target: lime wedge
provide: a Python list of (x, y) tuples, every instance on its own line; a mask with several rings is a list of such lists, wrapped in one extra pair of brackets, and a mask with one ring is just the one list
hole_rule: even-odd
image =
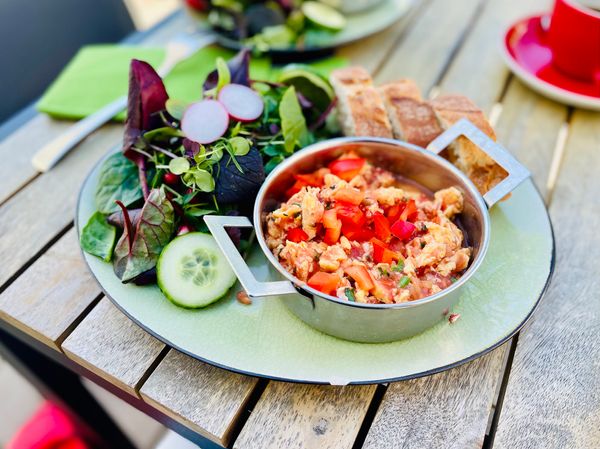
[(316, 1), (307, 1), (301, 4), (301, 9), (307, 19), (315, 25), (334, 31), (338, 31), (344, 28), (346, 21), (345, 17), (339, 12), (330, 6)]

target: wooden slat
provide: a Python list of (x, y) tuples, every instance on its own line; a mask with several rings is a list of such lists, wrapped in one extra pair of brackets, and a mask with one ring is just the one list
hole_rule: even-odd
[(600, 245), (598, 201), (600, 194), (600, 178), (597, 173), (600, 162), (600, 113), (577, 111), (573, 116), (563, 164), (550, 209), (556, 235), (557, 251), (556, 273), (550, 290), (530, 324), (520, 335), (501, 413), (494, 448), (591, 448), (600, 446), (600, 378), (599, 374), (600, 346), (600, 282), (598, 277), (600, 261), (597, 256)]
[(74, 151), (61, 163), (48, 173), (37, 178), (30, 184), (12, 197), (0, 209), (0, 261), (0, 285), (4, 284), (15, 272), (47, 244), (60, 231), (72, 221), (78, 192), (87, 173), (96, 161), (120, 139), (121, 126), (112, 125), (103, 128), (91, 136)]
[(409, 33), (414, 26), (419, 17), (429, 9), (429, 4), (431, 0), (416, 0), (414, 5), (405, 17), (385, 30), (361, 41), (355, 44), (343, 47), (336, 52), (339, 56), (347, 58), (353, 64), (358, 64), (364, 66), (370, 73), (375, 73), (379, 67), (383, 64), (393, 50), (398, 41), (403, 39), (403, 35)]
[(338, 387), (332, 386), (314, 386), (276, 382), (270, 382), (235, 443), (234, 449), (251, 449), (260, 447), (262, 449), (297, 448), (336, 449), (352, 448), (358, 432), (375, 391), (375, 385)]
[(188, 356), (171, 349), (142, 387), (140, 392), (143, 399), (169, 416), (219, 444), (225, 445), (229, 443), (236, 419), (244, 408), (257, 383), (257, 379), (228, 372), (195, 360)]
[(416, 19), (394, 52), (390, 54), (385, 65), (375, 78), (379, 83), (400, 78), (413, 78), (424, 92), (428, 91), (436, 82), (445, 66), (451, 57), (451, 53), (458, 44), (462, 35), (466, 30), (475, 14), (481, 1), (477, 0), (455, 0), (451, 2), (444, 0), (432, 0), (424, 13)]
[(0, 318), (57, 350), (61, 339), (72, 327), (73, 322), (90, 306), (99, 293), (99, 289), (88, 270), (80, 254), (78, 241), (75, 231), (70, 231), (64, 236), (0, 295)]
[(136, 395), (136, 388), (163, 349), (164, 345), (144, 331), (122, 314), (107, 298), (103, 298), (67, 338), (61, 346), (67, 356), (96, 374), (131, 394)]
[[(448, 372), (410, 381), (391, 384), (385, 394), (385, 399), (378, 410), (363, 447), (364, 449), (421, 448), (478, 448), (482, 445), (493, 397), (486, 393), (495, 391), (498, 372), (501, 367), (502, 361), (496, 354), (505, 352), (500, 350), (461, 367)], [(472, 394), (473, 389), (482, 394)]]
[(533, 178), (544, 197), (548, 194), (546, 183), (555, 147), (561, 127), (567, 118), (568, 110), (564, 105), (560, 105), (537, 94), (525, 86), (514, 77), (510, 83), (502, 104), (502, 111), (496, 126), (499, 141), (508, 149), (531, 171)]
[(484, 110), (489, 111), (500, 95), (509, 72), (499, 54), (500, 41), (505, 29), (518, 18), (549, 9), (551, 0), (511, 0), (495, 1), (487, 1), (483, 11), (465, 43), (451, 63), (442, 83), (443, 90), (447, 92), (460, 93), (468, 96)]

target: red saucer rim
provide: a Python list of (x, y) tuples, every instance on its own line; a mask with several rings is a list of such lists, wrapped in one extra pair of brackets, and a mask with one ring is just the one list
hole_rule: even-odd
[(551, 83), (540, 78), (525, 68), (512, 54), (507, 43), (509, 34), (520, 24), (527, 24), (533, 21), (540, 21), (545, 16), (549, 16), (551, 12), (544, 12), (525, 17), (517, 20), (507, 27), (505, 32), (502, 37), (501, 48), (505, 60), (514, 73), (527, 79), (532, 83), (550, 90), (559, 95), (570, 97), (574, 100), (578, 100), (596, 103), (596, 106), (600, 106), (600, 96), (593, 96), (577, 93)]

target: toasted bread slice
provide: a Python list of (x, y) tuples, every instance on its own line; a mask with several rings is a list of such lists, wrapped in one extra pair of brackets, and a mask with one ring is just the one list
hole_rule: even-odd
[(374, 86), (369, 74), (363, 67), (348, 67), (333, 71), (330, 76), (330, 81), (335, 91), (338, 101), (338, 116), (341, 127), (345, 135), (354, 136), (392, 137), (392, 128), (383, 104), (382, 100)]
[[(479, 148), (465, 137), (461, 136), (449, 147), (449, 157), (452, 162), (471, 179), (482, 194), (488, 191), (506, 177), (508, 173)], [(439, 96), (430, 102), (439, 123), (443, 129), (447, 129), (461, 118), (467, 118), (482, 131), (495, 141), (497, 136), (482, 111), (467, 97), (453, 94)]]
[(402, 79), (395, 82), (382, 85), (378, 89), (383, 99), (393, 130), (394, 136), (399, 139), (423, 147), (428, 144), (443, 131), (430, 104), (423, 101), (418, 87), (414, 81), (407, 79)]

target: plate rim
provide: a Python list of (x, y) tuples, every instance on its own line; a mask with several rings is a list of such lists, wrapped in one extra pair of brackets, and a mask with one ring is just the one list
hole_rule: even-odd
[(455, 362), (437, 367), (432, 369), (395, 377), (362, 381), (353, 381), (343, 384), (321, 381), (289, 378), (257, 373), (227, 366), (199, 356), (176, 345), (135, 318), (112, 297), (104, 288), (87, 261), (86, 255), (79, 243), (80, 239), (79, 212), (84, 188), (90, 177), (98, 168), (120, 145), (115, 145), (93, 165), (86, 175), (79, 189), (75, 210), (74, 225), (76, 229), (79, 252), (84, 260), (88, 271), (92, 276), (102, 292), (121, 313), (146, 332), (166, 345), (203, 363), (234, 373), (268, 380), (301, 384), (342, 386), (347, 385), (372, 385), (416, 379), (440, 373), (458, 367), (476, 359), (492, 351), (508, 341), (524, 327), (531, 318), (549, 289), (555, 271), (556, 259), (556, 248), (554, 228), (549, 213), (542, 196), (534, 180), (530, 178), (531, 183), (544, 206), (544, 211), (549, 225), (551, 238), (551, 255), (549, 272), (544, 285), (535, 303), (521, 323), (519, 324), (505, 336), (495, 343), (480, 351)]

